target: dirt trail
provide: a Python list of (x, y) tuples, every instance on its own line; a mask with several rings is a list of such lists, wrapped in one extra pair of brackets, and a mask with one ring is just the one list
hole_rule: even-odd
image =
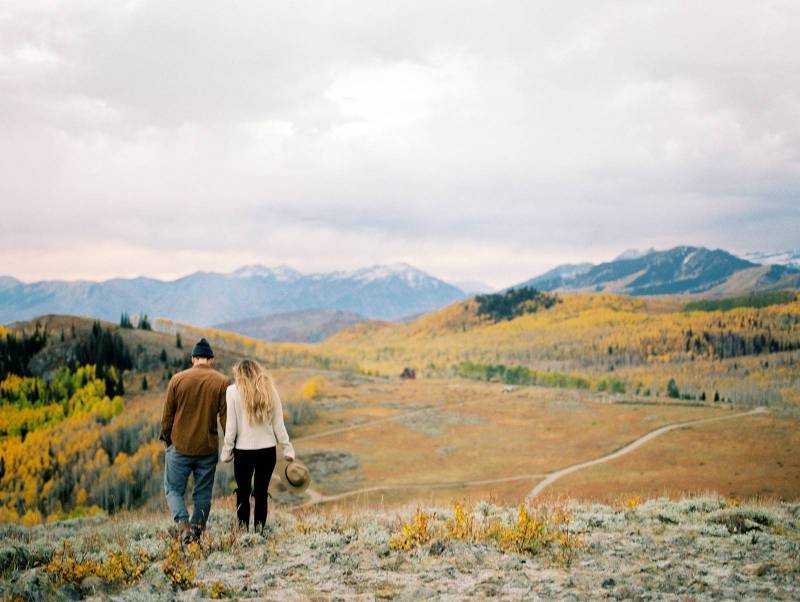
[[(569, 466), (551, 473), (522, 475), (492, 479), (426, 483), (415, 483), (372, 486), (332, 495), (326, 495), (310, 487), (306, 492), (311, 499), (295, 508), (303, 508), (323, 503), (333, 502), (362, 494), (391, 490), (436, 489), (465, 487), (531, 479), (542, 479), (526, 497), (526, 501), (530, 501), (537, 497), (543, 490), (562, 477), (573, 472), (618, 458), (635, 450), (650, 441), (670, 431), (706, 423), (755, 415), (767, 412), (766, 408), (757, 408), (751, 411), (666, 425), (653, 430), (616, 451), (601, 457)], [(442, 406), (434, 406), (370, 422), (296, 439), (298, 441), (320, 437), (384, 422), (402, 417), (436, 409)]]
[(332, 495), (326, 495), (310, 488), (306, 492), (311, 499), (295, 508), (302, 508), (322, 503), (332, 502), (362, 494), (391, 490), (415, 490), (419, 489), (426, 490), (468, 487), (515, 481), (540, 479), (546, 475), (540, 474), (531, 474), (491, 479), (426, 483), (399, 484), (375, 486), (358, 489)]
[(625, 455), (654, 439), (668, 432), (673, 430), (715, 421), (725, 420), (765, 413), (766, 409), (761, 407), (750, 411), (723, 416), (719, 416), (663, 426), (650, 432), (612, 453), (595, 459), (575, 464), (547, 474), (544, 479), (533, 488), (526, 497), (526, 501), (530, 501), (537, 497), (543, 490), (562, 477), (585, 468), (610, 461)]
[(306, 441), (314, 439), (326, 437), (332, 435), (372, 426), (427, 412), (435, 411), (444, 407), (456, 407), (468, 402), (457, 402), (449, 403), (445, 402), (438, 404), (426, 406), (422, 408), (362, 423), (338, 428), (293, 439), (296, 442)]

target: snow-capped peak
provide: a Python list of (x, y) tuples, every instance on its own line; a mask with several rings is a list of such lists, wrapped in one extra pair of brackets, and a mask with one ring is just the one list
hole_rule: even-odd
[(760, 264), (771, 265), (783, 265), (793, 267), (800, 267), (800, 249), (795, 250), (790, 250), (775, 252), (762, 252), (760, 251), (741, 254), (740, 257), (749, 261)]
[(645, 250), (635, 249), (628, 249), (624, 251), (619, 255), (615, 257), (613, 261), (627, 260), (637, 259), (645, 256), (656, 251), (652, 246), (651, 248)]
[(409, 286), (415, 286), (420, 284), (426, 280), (432, 280), (429, 276), (405, 262), (400, 262), (383, 265), (374, 265), (358, 269), (348, 274), (348, 277), (363, 282), (370, 282), (395, 278), (399, 278), (405, 280)]
[(378, 264), (349, 271), (337, 271), (325, 274), (312, 275), (312, 278), (324, 278), (328, 277), (340, 280), (353, 280), (365, 283), (398, 278), (404, 280), (411, 288), (426, 283), (432, 284), (434, 287), (439, 286), (439, 281), (405, 262), (398, 262), (390, 264)]

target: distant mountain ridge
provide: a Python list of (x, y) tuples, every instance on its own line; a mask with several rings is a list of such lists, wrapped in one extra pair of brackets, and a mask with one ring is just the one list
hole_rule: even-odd
[(751, 252), (740, 255), (742, 258), (756, 263), (768, 265), (781, 265), (800, 268), (800, 248), (794, 250), (790, 250), (775, 252)]
[(720, 249), (710, 250), (704, 247), (679, 246), (665, 251), (627, 251), (612, 261), (599, 264), (570, 264), (559, 266), (543, 274), (511, 287), (531, 286), (545, 291), (584, 292), (609, 292), (633, 295), (657, 295), (680, 294), (729, 295), (784, 289), (800, 289), (800, 269), (781, 265), (760, 265)]
[(405, 263), (374, 265), (351, 271), (305, 274), (284, 265), (273, 268), (257, 265), (246, 266), (230, 273), (197, 272), (169, 282), (145, 277), (128, 279), (118, 278), (100, 282), (78, 281), (48, 281), (25, 283), (10, 277), (0, 277), (0, 324), (51, 313), (80, 315), (116, 321), (122, 312), (147, 314), (152, 317), (164, 317), (201, 326), (237, 321), (282, 312), (316, 309), (348, 311), (370, 318), (393, 320), (441, 308), (466, 296), (460, 289)]
[(368, 320), (364, 316), (351, 312), (336, 310), (298, 310), (267, 315), (262, 317), (218, 324), (214, 328), (268, 341), (279, 342), (306, 342), (311, 343), (320, 341), (351, 325), (360, 323)]

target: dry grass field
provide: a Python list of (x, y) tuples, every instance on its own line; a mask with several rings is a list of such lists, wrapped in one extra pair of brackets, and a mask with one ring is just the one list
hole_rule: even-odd
[[(286, 406), (302, 401), (315, 409), (315, 421), (293, 427), (295, 444), (301, 455), (337, 453), (351, 461), (343, 468), (326, 464), (313, 474), (315, 491), (324, 496), (343, 496), (327, 504), (342, 507), (393, 507), (412, 502), (440, 504), (456, 499), (471, 501), (491, 499), (503, 504), (519, 504), (545, 473), (606, 455), (662, 426), (740, 412), (723, 403), (695, 406), (669, 400), (641, 404), (621, 396), (536, 387), (517, 387), (506, 393), (500, 384), (460, 379), (432, 379), (404, 381), (301, 368), (271, 370)], [(746, 498), (761, 495), (795, 500), (800, 494), (800, 460), (795, 459), (800, 439), (796, 420), (766, 415), (730, 419), (671, 431), (619, 459), (565, 476), (547, 489), (542, 498), (574, 497), (612, 502), (639, 495), (647, 497), (715, 491), (727, 497)], [(157, 418), (163, 401), (163, 391), (157, 390), (130, 396), (130, 408), (145, 407)], [(324, 384), (319, 399), (303, 400), (303, 384), (318, 376)]]
[(694, 426), (672, 432), (644, 446), (630, 455), (568, 475), (552, 485), (548, 495), (607, 501), (638, 495), (649, 497), (666, 496), (675, 498), (711, 490), (727, 497), (739, 499), (760, 497), (796, 500), (800, 494), (800, 459), (797, 454), (800, 444), (800, 431), (796, 420), (761, 416)]

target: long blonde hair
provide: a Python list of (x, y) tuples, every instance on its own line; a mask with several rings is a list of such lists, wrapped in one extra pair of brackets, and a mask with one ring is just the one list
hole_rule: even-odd
[(273, 395), (274, 387), (273, 380), (262, 365), (255, 361), (249, 359), (245, 359), (238, 362), (233, 368), (233, 373), (237, 389), (241, 399), (245, 414), (250, 425), (261, 424), (272, 420), (273, 406)]

